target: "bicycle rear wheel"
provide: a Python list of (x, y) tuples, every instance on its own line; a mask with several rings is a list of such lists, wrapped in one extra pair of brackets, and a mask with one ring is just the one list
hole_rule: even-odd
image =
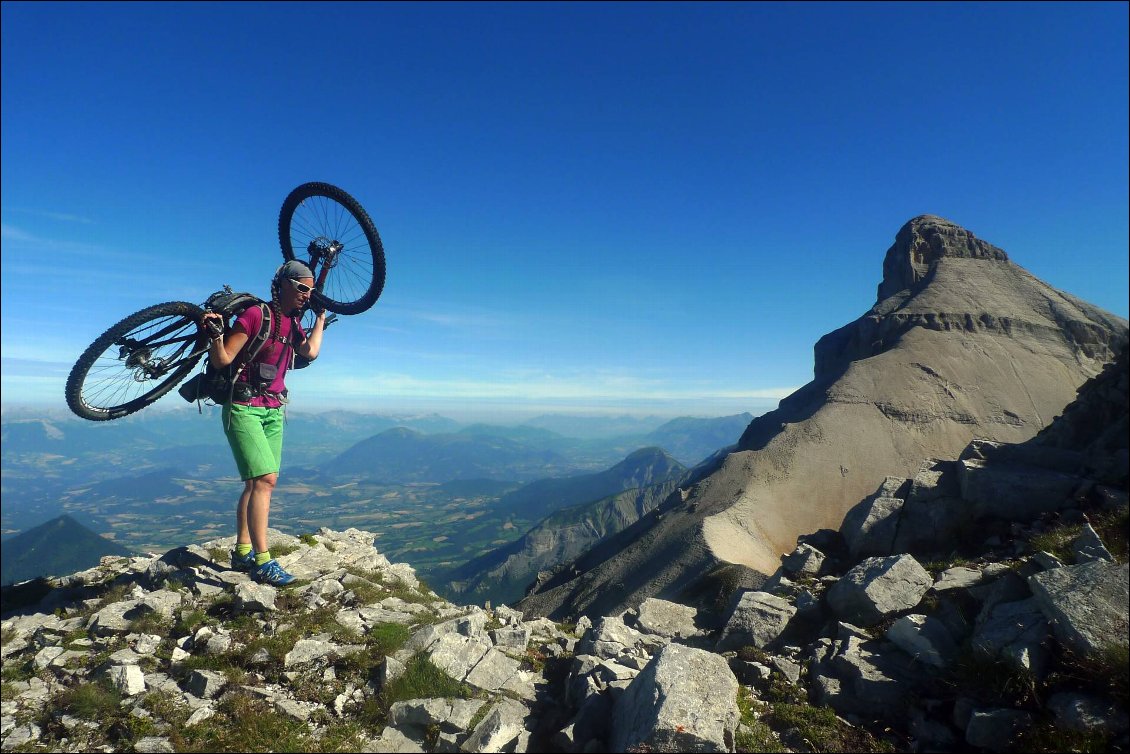
[(92, 421), (105, 421), (124, 417), (151, 404), (174, 388), (194, 367), (204, 354), (207, 338), (197, 326), (204, 309), (188, 302), (168, 302), (153, 306), (130, 315), (107, 330), (79, 357), (68, 378), (65, 391), (67, 404), (76, 415)]
[(377, 229), (368, 214), (354, 198), (341, 189), (326, 183), (312, 182), (297, 187), (284, 201), (279, 218), (279, 236), (283, 257), (287, 260), (298, 259), (305, 262), (324, 249), (333, 249), (324, 283), (315, 294), (329, 311), (345, 315), (363, 313), (376, 302), (382, 292), (385, 280), (385, 255)]

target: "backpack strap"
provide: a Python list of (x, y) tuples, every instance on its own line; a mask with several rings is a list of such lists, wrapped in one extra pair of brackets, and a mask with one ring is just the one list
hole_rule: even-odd
[(234, 391), (237, 380), (247, 366), (254, 360), (268, 340), (273, 326), (273, 313), (267, 303), (259, 303), (262, 319), (258, 332), (250, 342), (245, 346), (237, 360), (227, 367), (230, 377), (230, 384), (228, 401), (229, 405), (234, 397)]
[(259, 303), (261, 314), (261, 323), (257, 333), (243, 350), (241, 356), (237, 360), (236, 368), (232, 375), (233, 384), (243, 371), (258, 355), (269, 339), (274, 325), (274, 319), (272, 309), (265, 303)]

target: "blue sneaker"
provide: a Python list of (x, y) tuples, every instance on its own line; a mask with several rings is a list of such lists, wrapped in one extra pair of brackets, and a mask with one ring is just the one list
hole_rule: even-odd
[(251, 572), (256, 566), (255, 559), (255, 555), (253, 551), (244, 556), (239, 555), (235, 549), (230, 552), (232, 569), (241, 572)]
[(295, 577), (284, 570), (274, 558), (253, 569), (250, 574), (252, 579), (256, 582), (276, 586), (285, 586), (295, 581)]

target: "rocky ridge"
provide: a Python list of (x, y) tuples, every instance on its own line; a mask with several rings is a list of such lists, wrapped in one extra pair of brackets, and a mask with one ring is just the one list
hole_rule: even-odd
[(587, 556), (569, 569), (571, 578), (546, 581), (523, 599), (520, 608), (560, 620), (581, 614), (602, 615), (636, 607), (647, 597), (681, 600), (721, 568), (740, 568), (768, 576), (802, 533), (839, 528), (847, 511), (890, 476), (913, 477), (923, 458), (956, 458), (974, 438), (1015, 444), (1028, 441), (1060, 414), (1082, 384), (1098, 373), (1128, 341), (1128, 322), (1043, 283), (1011, 261), (1004, 252), (947, 220), (925, 214), (906, 223), (886, 254), (876, 304), (860, 318), (822, 337), (815, 346), (814, 380), (780, 402), (779, 408), (751, 421), (736, 449), (705, 474), (670, 497), (618, 551)]
[(537, 523), (520, 538), (452, 570), (448, 575), (452, 579), (450, 588), (459, 594), (463, 601), (488, 599), (497, 603), (510, 603), (521, 597), (532, 582), (551, 577), (558, 565), (571, 562), (601, 541), (627, 528), (658, 507), (685, 479), (685, 475), (648, 486), (627, 490), (589, 503), (558, 510)]

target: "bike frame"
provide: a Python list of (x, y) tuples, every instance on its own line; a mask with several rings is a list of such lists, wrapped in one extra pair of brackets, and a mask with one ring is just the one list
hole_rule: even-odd
[[(327, 278), (329, 269), (336, 264), (337, 256), (344, 247), (339, 241), (333, 241), (320, 236), (311, 241), (307, 248), (309, 259), (308, 265), (315, 276), (315, 291), (320, 293)], [(321, 269), (318, 269), (318, 262), (322, 262)]]
[(191, 343), (197, 340), (196, 334), (161, 340), (181, 326), (175, 321), (155, 333), (141, 340), (128, 338), (121, 342), (115, 342), (119, 347), (119, 359), (134, 370), (134, 379), (138, 382), (157, 379), (187, 362), (196, 359), (205, 352), (207, 348), (169, 359), (163, 359), (158, 362), (149, 362), (149, 355), (152, 350), (177, 343), (182, 343), (176, 353), (178, 354)]

